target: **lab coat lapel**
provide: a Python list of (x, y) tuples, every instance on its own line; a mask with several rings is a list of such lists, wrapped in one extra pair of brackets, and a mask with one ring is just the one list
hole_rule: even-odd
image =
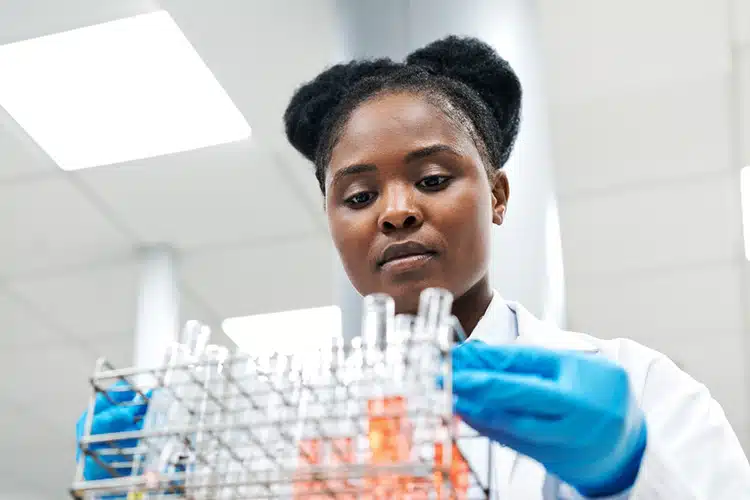
[(599, 351), (598, 347), (577, 334), (562, 330), (554, 324), (540, 320), (527, 311), (523, 306), (514, 302), (506, 302), (507, 306), (515, 313), (518, 333), (516, 343), (520, 344), (537, 346), (555, 350), (569, 350), (591, 353), (595, 353)]

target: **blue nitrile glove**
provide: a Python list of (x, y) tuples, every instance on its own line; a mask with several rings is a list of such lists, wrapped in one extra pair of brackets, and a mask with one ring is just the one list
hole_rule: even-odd
[[(128, 388), (126, 382), (119, 382), (115, 384), (118, 388), (127, 388), (124, 390), (109, 390), (108, 394), (114, 403), (109, 400), (104, 394), (99, 393), (96, 397), (91, 433), (92, 435), (131, 431), (142, 429), (143, 416), (147, 408), (147, 403), (133, 390)], [(90, 456), (85, 456), (84, 479), (93, 480), (111, 478), (112, 474), (98, 463)], [(76, 424), (76, 463), (81, 459), (80, 439), (83, 435), (88, 410), (85, 410)], [(100, 456), (105, 463), (120, 462), (125, 458), (115, 455)], [(137, 446), (136, 440), (124, 440), (116, 442), (120, 447), (125, 448)], [(106, 448), (106, 444), (91, 445), (91, 449)], [(116, 472), (126, 475), (130, 474), (130, 469), (121, 469)], [(146, 396), (151, 397), (147, 392)]]
[(615, 495), (631, 487), (636, 479), (646, 445), (647, 429), (645, 419), (632, 394), (627, 373), (619, 366), (601, 357), (587, 354), (516, 345), (492, 346), (477, 341), (464, 344), (453, 350), (453, 386), (455, 410), (465, 422), (481, 434), (539, 462), (550, 472), (588, 497)]

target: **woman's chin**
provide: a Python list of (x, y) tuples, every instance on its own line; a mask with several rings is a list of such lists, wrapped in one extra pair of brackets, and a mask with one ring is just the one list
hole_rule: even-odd
[(419, 283), (414, 283), (407, 286), (403, 284), (383, 292), (389, 295), (394, 299), (396, 314), (416, 314), (418, 310), (421, 293), (428, 288), (447, 288), (443, 283), (437, 282), (423, 282)]

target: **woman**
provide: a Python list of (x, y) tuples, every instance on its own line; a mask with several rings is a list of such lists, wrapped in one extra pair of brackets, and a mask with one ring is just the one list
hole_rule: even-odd
[[(472, 340), (455, 350), (453, 381), (457, 413), (479, 433), (538, 462), (572, 488), (555, 486), (558, 497), (665, 499), (750, 499), (750, 467), (721, 409), (704, 388), (681, 371), (664, 356), (628, 340), (602, 341), (588, 336), (561, 331), (537, 321), (518, 304), (507, 303), (492, 290), (488, 278), (490, 232), (493, 224), (502, 225), (509, 196), (509, 182), (502, 168), (510, 154), (519, 126), (522, 87), (509, 65), (487, 45), (475, 39), (447, 37), (411, 54), (402, 65), (389, 60), (357, 61), (330, 68), (295, 93), (285, 114), (286, 133), (293, 146), (313, 163), (323, 197), (332, 237), (351, 282), (362, 295), (380, 291), (394, 297), (397, 313), (415, 313), (419, 293), (426, 287), (446, 288), (456, 296), (454, 311)], [(499, 498), (537, 498), (545, 485), (532, 474), (511, 474)], [(500, 468), (518, 459), (508, 452), (498, 462)]]
[[(284, 116), (287, 135), (292, 145), (313, 163), (324, 201), (332, 237), (351, 282), (362, 295), (379, 292), (393, 296), (398, 313), (414, 313), (420, 292), (427, 287), (445, 288), (455, 295), (454, 311), (471, 340), (454, 350), (454, 387), (456, 411), (465, 422), (498, 445), (493, 454), (498, 498), (557, 498), (710, 499), (714, 500), (750, 498), (750, 467), (721, 409), (704, 387), (682, 372), (664, 356), (628, 340), (603, 341), (584, 335), (561, 331), (534, 318), (519, 305), (505, 301), (489, 286), (488, 273), (491, 226), (503, 224), (510, 186), (502, 168), (511, 152), (520, 123), (521, 85), (509, 65), (487, 45), (475, 39), (447, 37), (411, 54), (403, 64), (388, 60), (356, 61), (331, 67), (295, 93)], [(104, 402), (96, 411), (93, 427), (110, 430), (133, 427), (132, 414), (112, 413)], [(86, 466), (90, 477), (101, 477), (94, 463)]]

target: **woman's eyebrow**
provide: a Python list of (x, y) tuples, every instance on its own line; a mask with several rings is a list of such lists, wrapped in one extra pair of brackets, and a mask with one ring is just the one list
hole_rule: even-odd
[[(408, 164), (425, 158), (435, 154), (446, 152), (456, 156), (461, 156), (459, 152), (452, 147), (445, 144), (436, 144), (411, 151), (404, 156), (404, 162)], [(378, 170), (375, 164), (353, 164), (342, 168), (335, 172), (331, 180), (331, 187), (342, 181), (344, 178), (364, 173), (370, 173)]]
[(331, 185), (334, 185), (342, 180), (347, 177), (363, 173), (367, 173), (372, 172), (378, 170), (374, 164), (354, 164), (340, 169), (334, 173), (331, 183)]
[(456, 156), (461, 156), (459, 152), (450, 146), (443, 144), (437, 144), (418, 149), (410, 152), (405, 155), (404, 160), (405, 163), (409, 163), (417, 161), (438, 153), (447, 152)]

